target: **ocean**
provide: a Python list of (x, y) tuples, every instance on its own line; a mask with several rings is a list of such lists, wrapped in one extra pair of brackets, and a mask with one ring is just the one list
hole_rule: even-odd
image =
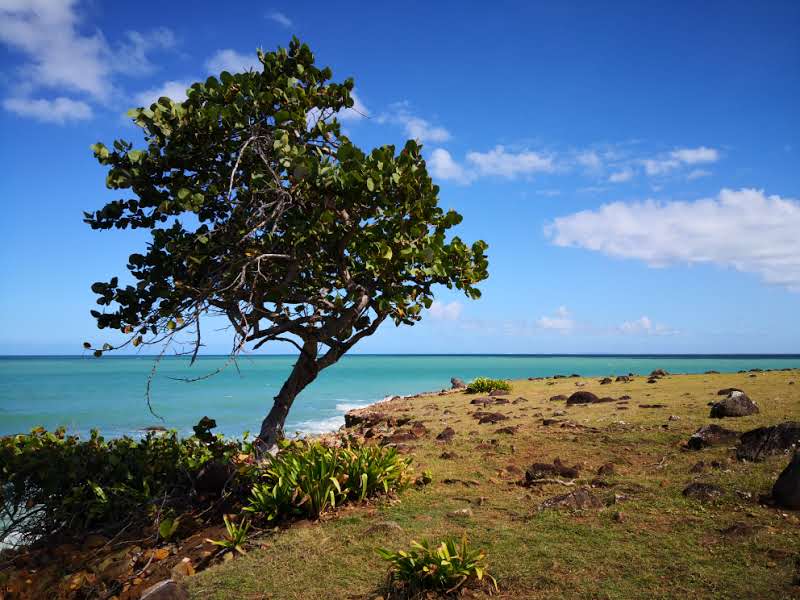
[[(170, 357), (162, 359), (153, 380), (151, 398), (154, 415), (148, 409), (145, 397), (146, 383), (153, 365), (153, 356), (106, 356), (101, 358), (77, 357), (0, 357), (0, 435), (25, 432), (38, 425), (50, 429), (64, 425), (71, 432), (84, 435), (94, 427), (105, 436), (140, 435), (146, 426), (163, 426), (189, 435), (192, 426), (204, 415), (215, 419), (220, 433), (238, 436), (247, 430), (255, 433), (295, 360), (293, 356), (265, 356), (241, 357), (237, 365), (209, 378), (190, 383), (178, 379), (208, 374), (224, 364), (225, 357), (200, 357), (191, 369), (186, 358)], [(478, 376), (514, 379), (577, 373), (587, 377), (632, 373), (645, 374), (659, 367), (674, 373), (733, 372), (743, 369), (800, 368), (800, 355), (676, 356), (409, 355), (349, 355), (325, 371), (294, 401), (285, 432), (317, 433), (334, 430), (343, 424), (345, 412), (392, 396), (449, 388), (451, 376), (468, 381)]]

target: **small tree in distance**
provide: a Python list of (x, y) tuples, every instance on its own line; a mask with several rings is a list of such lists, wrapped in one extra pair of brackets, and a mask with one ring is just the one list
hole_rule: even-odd
[(230, 356), (279, 340), (296, 346), (300, 356), (260, 426), (260, 442), (270, 448), (282, 436), (285, 420), (296, 395), (365, 336), (372, 335), (386, 319), (412, 326), (432, 302), (435, 283), (462, 290), (470, 299), (481, 296), (475, 285), (487, 277), (486, 243), (479, 240), (470, 246), (446, 233), (463, 219), (456, 211), (444, 212), (438, 205), (438, 188), (429, 177), (419, 144), (409, 140), (398, 154), (390, 144), (364, 153), (342, 134), (335, 114), (352, 106), (353, 80), (331, 83), (331, 69), (319, 69), (309, 48), (294, 38), (287, 49), (258, 53), (261, 70), (233, 74), (226, 72), (191, 86), (183, 103), (163, 97), (148, 108), (135, 108), (128, 113), (144, 134), (144, 148), (119, 139), (109, 148), (99, 142), (92, 148), (99, 163), (108, 167), (107, 188), (125, 191), (125, 196), (84, 217), (93, 229), (149, 228), (152, 238), (144, 253), (131, 254), (127, 267), (136, 284), (119, 287), (118, 278), (92, 284), (103, 311), (93, 310), (99, 328), (117, 329), (127, 336), (122, 344), (95, 349), (95, 355), (127, 346), (187, 344), (193, 362), (202, 343), (201, 318), (221, 314), (231, 323), (234, 340)]

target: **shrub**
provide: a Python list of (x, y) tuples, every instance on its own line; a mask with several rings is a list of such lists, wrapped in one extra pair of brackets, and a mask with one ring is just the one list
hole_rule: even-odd
[(227, 550), (236, 551), (242, 554), (247, 554), (243, 546), (247, 536), (250, 526), (250, 522), (246, 519), (239, 525), (231, 521), (227, 515), (224, 515), (223, 518), (227, 533), (226, 539), (218, 540), (206, 539), (207, 542), (221, 547)]
[(268, 457), (259, 482), (253, 485), (249, 503), (245, 510), (262, 516), (268, 520), (275, 520), (299, 516), (315, 518), (328, 509), (349, 500), (361, 500), (381, 492), (385, 493), (403, 488), (409, 483), (410, 459), (401, 458), (395, 449), (366, 446), (351, 442), (340, 448), (332, 448), (318, 442), (296, 441), (283, 443), (281, 451), (275, 457)]
[[(198, 497), (194, 486), (203, 467), (212, 462), (221, 463), (226, 470), (234, 458), (250, 450), (247, 444), (237, 441), (227, 441), (208, 433), (214, 422), (208, 418), (196, 426), (196, 435), (180, 439), (175, 432), (149, 433), (139, 440), (123, 437), (107, 441), (93, 429), (88, 440), (66, 434), (63, 428), (50, 432), (38, 427), (29, 433), (0, 438), (0, 541), (12, 535), (22, 543), (31, 542), (40, 537), (53, 535), (78, 536), (89, 530), (111, 531), (137, 521), (152, 523), (162, 507), (170, 514), (191, 505)], [(244, 488), (254, 468), (242, 463), (237, 470), (231, 469), (230, 486)], [(161, 532), (164, 537), (173, 535), (175, 531), (166, 526)]]
[(428, 541), (419, 542), (412, 541), (412, 550), (394, 552), (384, 549), (378, 549), (379, 555), (391, 564), (388, 579), (389, 593), (396, 597), (412, 597), (424, 591), (431, 591), (447, 594), (453, 593), (463, 586), (477, 586), (483, 584), (486, 577), (492, 589), (497, 590), (497, 582), (486, 570), (486, 555), (484, 551), (470, 548), (465, 534), (459, 543), (451, 537), (434, 546)]
[(497, 390), (511, 391), (511, 386), (506, 380), (494, 379), (483, 377), (478, 377), (469, 384), (466, 389), (467, 393), (486, 393)]

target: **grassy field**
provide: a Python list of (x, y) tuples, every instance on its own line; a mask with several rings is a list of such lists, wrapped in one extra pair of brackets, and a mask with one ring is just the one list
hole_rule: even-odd
[[(681, 446), (699, 426), (710, 423), (708, 404), (722, 387), (740, 387), (760, 405), (760, 415), (724, 420), (719, 424), (743, 432), (758, 426), (800, 419), (800, 372), (784, 372), (668, 376), (651, 385), (643, 378), (601, 386), (597, 379), (573, 378), (514, 382), (509, 403), (485, 408), (469, 404), (476, 397), (461, 393), (400, 399), (380, 405), (378, 410), (424, 423), (429, 433), (407, 444), (417, 472), (430, 469), (434, 483), (375, 504), (341, 509), (317, 523), (304, 522), (254, 537), (248, 555), (209, 569), (188, 580), (193, 598), (312, 599), (377, 598), (386, 576), (386, 564), (375, 554), (375, 547), (404, 548), (414, 539), (466, 534), (473, 543), (488, 550), (490, 571), (498, 580), (501, 598), (594, 599), (643, 598), (800, 598), (800, 587), (792, 585), (800, 558), (800, 514), (759, 505), (788, 459), (778, 455), (760, 463), (737, 462), (729, 446), (690, 451)], [(529, 487), (520, 486), (525, 470), (532, 462), (551, 462), (556, 458), (581, 469), (576, 484), (589, 486), (601, 465), (612, 462), (615, 473), (591, 490), (604, 504), (602, 508), (579, 511), (538, 508), (544, 499), (576, 489), (556, 483)], [(627, 404), (615, 402), (567, 407), (564, 401), (549, 401), (553, 395), (569, 395), (580, 388), (604, 397), (631, 396)], [(683, 497), (682, 490), (694, 480), (721, 485), (725, 494), (709, 503)], [(476, 409), (501, 413), (509, 418), (496, 424), (480, 424), (471, 415)], [(434, 437), (448, 425), (457, 432), (450, 443), (437, 442)], [(517, 428), (515, 433), (496, 433), (508, 425)], [(546, 418), (559, 419), (558, 423), (543, 425)], [(641, 404), (666, 406), (642, 409)], [(443, 452), (457, 455), (442, 459)]]

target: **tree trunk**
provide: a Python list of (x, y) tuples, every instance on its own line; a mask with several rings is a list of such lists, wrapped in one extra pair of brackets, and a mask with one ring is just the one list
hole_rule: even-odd
[(306, 342), (300, 355), (290, 375), (283, 385), (274, 401), (272, 408), (262, 423), (258, 440), (258, 445), (262, 451), (274, 451), (278, 441), (283, 438), (285, 421), (294, 400), (299, 393), (309, 384), (315, 380), (320, 370), (317, 360), (317, 348), (316, 343)]

